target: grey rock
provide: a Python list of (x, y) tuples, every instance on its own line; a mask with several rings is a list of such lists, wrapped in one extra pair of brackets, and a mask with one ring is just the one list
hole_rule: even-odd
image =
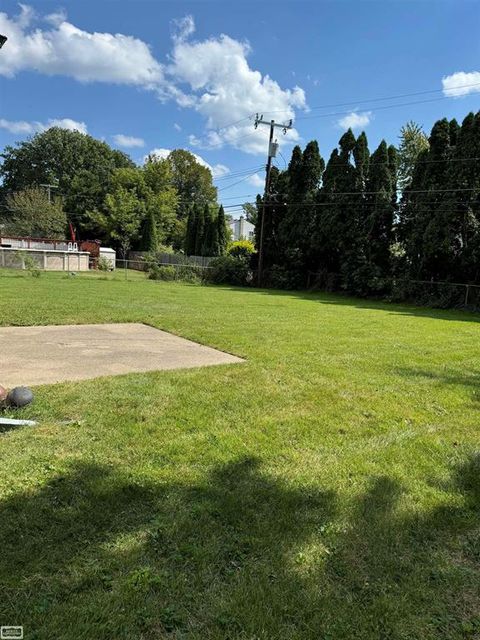
[(34, 399), (33, 392), (29, 388), (25, 387), (16, 387), (8, 393), (7, 400), (8, 404), (19, 408), (27, 405), (31, 403)]

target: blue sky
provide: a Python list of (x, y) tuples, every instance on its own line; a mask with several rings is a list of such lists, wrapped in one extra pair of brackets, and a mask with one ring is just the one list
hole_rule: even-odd
[[(428, 131), (435, 120), (442, 117), (462, 119), (468, 111), (480, 109), (480, 3), (475, 1), (427, 1), (245, 2), (163, 2), (156, 0), (85, 0), (18, 3), (3, 0), (0, 15), (0, 31), (10, 38), (0, 53), (0, 148), (53, 124), (79, 128), (129, 153), (139, 163), (147, 152), (157, 149), (161, 155), (174, 148), (189, 148), (214, 169), (221, 200), (227, 205), (251, 199), (262, 182), (267, 130), (255, 131), (249, 116), (256, 111), (280, 121), (294, 118), (294, 129), (286, 138), (279, 134), (282, 156), (277, 156), (276, 165), (283, 167), (296, 140), (303, 145), (313, 138), (318, 140), (322, 155), (327, 159), (347, 124), (355, 124), (355, 134), (365, 129), (372, 150), (382, 138), (395, 144), (401, 125), (413, 118)], [(422, 95), (378, 101), (372, 99), (430, 91)]]

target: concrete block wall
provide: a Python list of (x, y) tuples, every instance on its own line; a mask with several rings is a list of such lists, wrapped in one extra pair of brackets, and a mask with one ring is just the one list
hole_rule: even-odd
[(37, 268), (42, 270), (51, 271), (88, 271), (89, 267), (89, 252), (72, 252), (57, 250), (24, 249), (8, 248), (3, 248), (0, 248), (0, 267), (23, 269), (25, 268), (25, 256), (27, 255), (32, 258)]

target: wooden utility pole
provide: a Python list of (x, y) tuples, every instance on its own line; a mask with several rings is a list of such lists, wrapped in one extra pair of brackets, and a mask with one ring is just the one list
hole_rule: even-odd
[(54, 184), (40, 184), (40, 186), (45, 188), (47, 191), (49, 204), (52, 200), (51, 195), (51, 190), (54, 189), (58, 189), (58, 183)]
[(285, 136), (288, 129), (292, 129), (292, 119), (286, 124), (275, 123), (275, 120), (265, 121), (257, 112), (255, 120), (255, 129), (260, 124), (268, 125), (270, 128), (268, 154), (266, 169), (265, 185), (262, 212), (260, 231), (258, 263), (257, 283), (261, 287), (263, 279), (263, 253), (264, 232), (268, 192), (269, 193), (270, 177), (272, 162), (272, 158), (276, 156), (278, 145), (273, 142), (275, 127), (281, 128)]

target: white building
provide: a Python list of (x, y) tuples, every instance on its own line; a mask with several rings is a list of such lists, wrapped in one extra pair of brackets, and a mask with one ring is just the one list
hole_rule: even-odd
[(247, 240), (254, 241), (254, 225), (247, 221), (244, 216), (240, 216), (240, 218), (236, 220), (232, 220), (229, 224), (230, 228), (232, 232), (232, 241)]

